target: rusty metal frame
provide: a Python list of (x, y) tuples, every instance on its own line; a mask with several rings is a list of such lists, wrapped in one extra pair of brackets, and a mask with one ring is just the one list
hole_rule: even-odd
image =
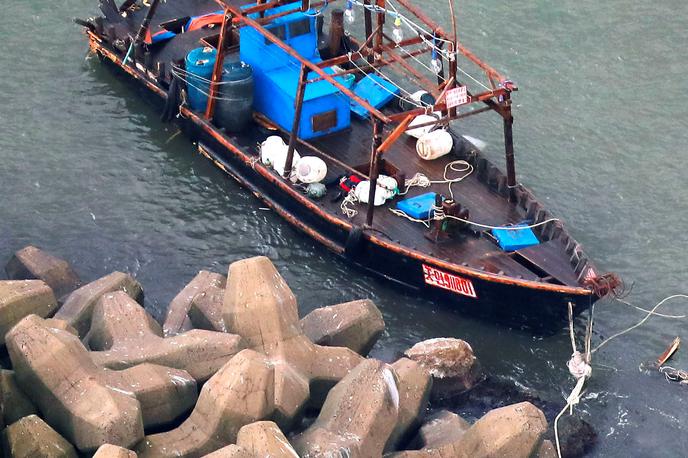
[[(374, 5), (380, 9), (375, 15), (376, 26), (373, 30), (373, 14), (366, 8), (364, 17), (366, 24), (366, 39), (352, 55), (338, 56), (315, 64), (304, 58), (288, 45), (269, 31), (264, 25), (280, 17), (302, 11), (312, 6), (308, 0), (302, 0), (300, 8), (295, 8), (266, 18), (262, 13), (293, 0), (258, 1), (256, 5), (245, 9), (229, 4), (228, 0), (214, 0), (225, 9), (225, 20), (222, 26), (224, 32), (228, 18), (239, 27), (250, 26), (299, 62), (301, 67), (297, 95), (303, 94), (308, 83), (325, 80), (361, 106), (371, 115), (373, 128), (369, 177), (371, 184), (371, 192), (366, 219), (366, 226), (372, 226), (374, 210), (374, 192), (382, 154), (391, 148), (408, 126), (414, 116), (430, 111), (441, 111), (444, 115), (436, 123), (445, 123), (490, 110), (497, 112), (504, 120), (505, 153), (507, 166), (507, 183), (510, 188), (516, 187), (512, 128), (513, 118), (511, 111), (510, 93), (518, 88), (508, 83), (505, 77), (481, 60), (465, 47), (458, 42), (455, 17), (452, 18), (452, 36), (408, 0), (394, 0), (432, 30), (433, 35), (450, 41), (452, 47), (447, 51), (454, 56), (449, 61), (449, 75), (443, 83), (439, 77), (436, 85), (405, 61), (410, 55), (401, 55), (395, 48), (426, 44), (419, 49), (408, 52), (413, 56), (428, 52), (429, 48), (425, 42), (431, 38), (427, 33), (408, 39), (396, 44), (384, 34), (386, 0), (366, 0), (365, 5)], [(334, 78), (351, 73), (358, 73), (358, 69), (346, 70), (331, 74), (326, 73), (323, 69), (344, 63), (351, 59), (367, 59), (367, 68), (375, 69), (391, 65), (398, 66), (409, 74), (419, 85), (438, 97), (433, 107), (413, 109), (391, 115), (385, 115)], [(460, 114), (455, 107), (449, 107), (445, 101), (448, 91), (462, 85), (457, 79), (458, 55), (464, 56), (484, 71), (492, 89), (476, 94), (469, 93), (468, 105), (483, 102), (487, 107)], [(290, 173), (293, 156), (293, 148), (298, 139), (298, 124), (295, 120), (290, 136), (285, 174)], [(300, 119), (302, 104), (298, 96), (295, 105), (295, 119)], [(396, 124), (385, 139), (383, 135), (386, 125)], [(212, 103), (209, 99), (206, 119), (212, 116)], [(261, 12), (261, 18), (255, 20), (248, 15)], [(224, 51), (220, 45), (218, 60), (222, 59)], [(308, 78), (309, 71), (317, 74), (316, 78)], [(449, 5), (453, 16), (453, 4)], [(391, 44), (385, 45), (385, 38)], [(322, 5), (322, 1), (314, 5)]]

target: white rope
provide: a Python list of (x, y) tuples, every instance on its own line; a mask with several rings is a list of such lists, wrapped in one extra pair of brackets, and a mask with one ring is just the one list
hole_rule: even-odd
[[(431, 180), (425, 175), (421, 173), (417, 173), (410, 179), (404, 182), (405, 189), (403, 192), (399, 192), (398, 195), (406, 195), (412, 187), (428, 187), (434, 184), (442, 184), (447, 183), (449, 188), (449, 192), (452, 199), (454, 199), (452, 184), (462, 181), (472, 173), (474, 169), (472, 165), (466, 161), (462, 160), (457, 160), (449, 163), (444, 167), (443, 180)], [(448, 175), (449, 171), (461, 173), (466, 172), (465, 174), (456, 178), (449, 178)], [(457, 166), (462, 166), (462, 168), (457, 168)]]
[(645, 313), (648, 313), (659, 317), (671, 319), (685, 319), (688, 315), (682, 314), (684, 315), (677, 315), (665, 314), (651, 311), (633, 304), (620, 298), (616, 298), (617, 301), (623, 304), (627, 305)]
[(395, 48), (401, 50), (420, 65), (444, 82), (446, 79), (438, 74), (436, 74), (434, 70), (415, 56), (403, 47), (396, 45)]
[(688, 299), (688, 295), (680, 294), (676, 294), (667, 297), (662, 300), (658, 303), (649, 311), (648, 311), (646, 316), (634, 325), (624, 330), (613, 335), (602, 342), (593, 349), (592, 353), (596, 352), (610, 341), (633, 330), (637, 328), (646, 322), (655, 312), (659, 307), (668, 301), (673, 299), (678, 298)]
[(486, 229), (495, 230), (521, 230), (532, 229), (554, 221), (559, 221), (559, 218), (551, 218), (539, 223), (529, 225), (507, 226), (493, 226), (479, 223), (469, 220), (450, 215), (441, 214), (437, 214), (427, 220), (420, 220), (410, 216), (401, 210), (390, 208), (389, 210), (396, 215), (407, 219), (413, 222), (421, 223), (428, 227), (429, 227), (429, 222), (433, 220), (439, 220), (450, 219), (459, 221), (467, 224)]
[(355, 217), (359, 212), (355, 209), (349, 206), (355, 204), (359, 201), (355, 194), (353, 187), (347, 195), (343, 200), (340, 206), (341, 211), (349, 218)]
[(572, 351), (572, 357), (567, 363), (568, 370), (576, 380), (576, 384), (566, 400), (566, 404), (555, 418), (554, 425), (555, 440), (558, 457), (562, 458), (560, 442), (558, 431), (558, 421), (568, 408), (570, 416), (573, 414), (573, 407), (579, 403), (587, 379), (591, 377), (592, 373), (590, 344), (592, 336), (594, 309), (594, 305), (591, 306), (590, 314), (588, 324), (586, 328), (585, 345), (585, 356), (577, 350), (574, 328), (573, 311), (573, 304), (569, 301), (568, 306), (569, 336), (571, 341)]

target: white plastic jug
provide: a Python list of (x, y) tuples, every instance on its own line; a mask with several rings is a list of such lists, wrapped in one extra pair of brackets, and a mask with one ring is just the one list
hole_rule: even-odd
[(416, 148), (418, 155), (425, 160), (433, 160), (448, 154), (453, 149), (453, 139), (449, 132), (442, 130), (437, 130), (425, 134), (417, 140)]

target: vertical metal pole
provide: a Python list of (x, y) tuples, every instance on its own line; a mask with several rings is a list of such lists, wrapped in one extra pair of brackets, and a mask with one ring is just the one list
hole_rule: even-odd
[(292, 128), (290, 135), (284, 172), (284, 178), (289, 178), (293, 164), (294, 151), (299, 129), (301, 117), (303, 101), (307, 82), (308, 71), (306, 66), (302, 64), (300, 71), (299, 83), (296, 96), (294, 118)]
[(373, 135), (370, 168), (369, 174), (370, 182), (370, 187), (368, 199), (368, 205), (366, 217), (366, 226), (371, 227), (373, 222), (375, 193), (377, 185), (377, 181), (379, 173), (379, 167), (380, 157), (382, 153), (377, 151), (381, 144), (382, 126), (383, 128), (382, 122), (374, 118), (373, 123)]
[[(160, 0), (153, 0), (146, 15), (143, 20), (135, 38), (133, 42), (131, 43), (123, 61), (123, 64), (126, 64), (130, 56), (137, 46), (144, 40), (152, 19), (158, 7)], [(134, 52), (134, 56), (137, 54)]]
[(507, 93), (504, 97), (503, 107), (504, 133), (505, 150), (507, 174), (507, 184), (509, 187), (509, 195), (511, 200), (513, 197), (513, 189), (516, 185), (515, 161), (513, 141), (513, 134), (512, 130), (513, 122), (513, 117), (511, 111), (511, 103), (509, 94)]
[(377, 7), (383, 10), (377, 13), (377, 21), (378, 31), (377, 36), (375, 40), (375, 53), (381, 54), (382, 52), (383, 38), (385, 18), (385, 14), (384, 10), (386, 5), (385, 4), (385, 0), (375, 0)]
[[(449, 11), (450, 11), (453, 34), (450, 52), (449, 69), (449, 77), (453, 79), (452, 88), (456, 87), (458, 84), (457, 77), (457, 68), (458, 64), (457, 59), (457, 51), (458, 41), (457, 26), (454, 8), (454, 0), (449, 0)], [(454, 117), (457, 113), (456, 107), (449, 109), (449, 115)]]
[[(373, 31), (372, 24), (372, 15), (371, 10), (367, 8), (373, 4), (373, 0), (364, 0), (364, 19), (365, 27), (366, 41), (369, 41), (370, 36), (371, 36)], [(374, 57), (371, 52), (367, 57), (368, 63), (373, 63)], [(372, 50), (372, 41), (370, 47)]]
[(225, 54), (225, 44), (228, 33), (228, 23), (231, 23), (231, 17), (226, 9), (224, 12), (224, 17), (220, 32), (218, 43), (216, 59), (211, 79), (211, 83), (209, 89), (209, 95), (205, 114), (205, 118), (208, 120), (212, 119), (214, 112), (218, 82), (221, 81), (223, 67)]

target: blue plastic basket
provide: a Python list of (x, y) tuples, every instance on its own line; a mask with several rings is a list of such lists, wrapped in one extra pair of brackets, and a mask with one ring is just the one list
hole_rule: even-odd
[(518, 224), (513, 227), (525, 227), (525, 229), (514, 229), (510, 228), (492, 229), (492, 233), (497, 240), (500, 247), (505, 251), (514, 251), (539, 244), (539, 241), (531, 229), (527, 227), (527, 224)]

